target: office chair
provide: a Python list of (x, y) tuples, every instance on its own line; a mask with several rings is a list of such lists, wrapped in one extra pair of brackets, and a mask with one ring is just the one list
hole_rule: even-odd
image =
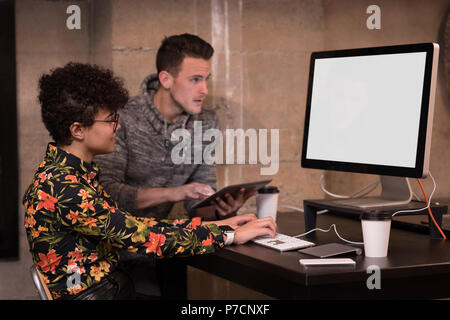
[(44, 279), (42, 275), (39, 271), (34, 264), (33, 264), (30, 269), (31, 276), (39, 294), (41, 300), (53, 300), (52, 296), (49, 291), (45, 283)]

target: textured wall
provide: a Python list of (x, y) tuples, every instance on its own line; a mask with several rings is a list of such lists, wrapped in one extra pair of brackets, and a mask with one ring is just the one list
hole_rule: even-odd
[[(186, 32), (195, 33), (212, 43), (216, 50), (212, 63), (213, 76), (210, 83), (210, 96), (205, 104), (219, 111), (221, 128), (259, 128), (280, 129), (280, 164), (278, 173), (271, 178), (282, 189), (280, 203), (301, 206), (303, 199), (323, 197), (318, 185), (320, 170), (304, 170), (300, 166), (301, 148), (310, 53), (320, 50), (431, 41), (440, 41), (440, 29), (448, 9), (448, 0), (419, 1), (415, 0), (375, 1), (381, 7), (381, 30), (367, 30), (366, 25), (366, 9), (374, 1), (356, 0), (136, 0), (45, 1), (41, 0), (17, 0), (16, 5), (16, 24), (20, 174), (20, 195), (22, 195), (42, 157), (49, 138), (41, 122), (37, 98), (37, 81), (40, 74), (69, 61), (92, 62), (112, 69), (123, 78), (131, 94), (136, 94), (143, 77), (155, 71), (154, 61), (157, 49), (163, 36)], [(440, 76), (438, 83), (430, 167), (438, 183), (437, 197), (449, 197), (450, 175), (449, 165), (450, 110), (444, 77)], [(21, 253), (19, 261), (0, 261), (0, 299), (37, 297), (27, 271), (31, 262), (24, 233), (21, 227)], [(190, 268), (189, 275), (189, 296), (193, 298), (265, 298), (256, 293)], [(261, 178), (259, 165), (220, 165), (217, 172), (219, 185)], [(327, 175), (327, 186), (333, 192), (350, 193), (372, 180), (373, 176), (336, 173)], [(64, 12), (69, 4), (79, 4), (82, 14), (82, 30), (67, 30), (64, 24), (68, 15)], [(254, 210), (254, 200), (250, 200), (244, 211)]]

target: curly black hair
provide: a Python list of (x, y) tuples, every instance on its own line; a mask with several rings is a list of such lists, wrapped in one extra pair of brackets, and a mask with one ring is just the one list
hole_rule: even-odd
[(51, 136), (58, 145), (70, 145), (73, 141), (71, 133), (69, 128), (72, 123), (78, 122), (85, 126), (89, 126), (93, 125), (95, 116), (101, 107), (115, 112), (123, 107), (129, 99), (128, 91), (124, 87), (121, 79), (113, 75), (112, 71), (100, 67), (96, 65), (69, 62), (63, 67), (50, 70), (50, 74), (43, 74), (39, 80), (39, 94), (38, 98), (41, 105), (41, 109), (42, 119)]

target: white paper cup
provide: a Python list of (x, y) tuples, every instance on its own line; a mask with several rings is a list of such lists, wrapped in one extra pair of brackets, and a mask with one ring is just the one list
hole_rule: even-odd
[(265, 187), (258, 190), (258, 194), (256, 195), (257, 217), (260, 218), (264, 218), (270, 216), (276, 221), (278, 204), (278, 199), (279, 191), (277, 187), (273, 186), (268, 186), (270, 187)]
[(389, 239), (390, 235), (391, 220), (392, 216), (388, 214), (377, 211), (375, 212), (370, 212), (364, 213), (361, 219), (362, 228), (364, 243), (364, 249), (366, 257), (386, 257), (388, 252)]

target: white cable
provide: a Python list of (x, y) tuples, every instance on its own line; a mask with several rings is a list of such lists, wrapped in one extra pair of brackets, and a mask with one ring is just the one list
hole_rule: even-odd
[(285, 205), (281, 205), (277, 207), (281, 208), (290, 209), (296, 211), (304, 213), (304, 210), (296, 207)]
[[(350, 195), (350, 198), (357, 198), (362, 197), (368, 194), (377, 188), (380, 183), (380, 181), (378, 178), (377, 180), (370, 184), (369, 184), (360, 190)], [(364, 193), (361, 193), (365, 190), (367, 189), (370, 188), (369, 190)]]
[[(363, 245), (365, 242), (355, 242), (347, 240), (341, 237), (337, 231), (336, 225), (332, 224), (327, 230), (316, 228), (302, 234), (294, 236), (292, 237), (301, 237), (315, 231), (328, 232), (333, 228), (338, 238), (348, 243), (358, 245)], [(428, 205), (423, 208), (411, 210), (403, 210), (395, 212), (392, 217), (399, 213), (408, 212), (416, 212), (428, 209), (431, 204), (431, 200), (433, 196), (437, 186), (433, 176), (430, 171), (429, 174), (432, 180), (434, 185), (433, 190), (428, 200)], [(304, 212), (304, 210), (293, 206), (281, 205), (280, 208), (285, 208), (301, 212)], [(359, 193), (370, 186), (370, 184), (361, 190), (349, 196), (333, 195), (342, 198), (346, 197), (350, 197)], [(326, 193), (330, 195), (326, 190), (322, 189), (322, 182), (324, 173), (322, 174), (320, 184), (322, 190)], [(317, 214), (323, 213), (329, 210), (322, 210), (317, 212)], [(379, 181), (376, 182), (371, 184), (371, 185), (375, 184), (378, 185)]]
[(320, 184), (319, 184), (322, 191), (326, 194), (332, 197), (337, 198), (348, 198), (348, 196), (344, 196), (335, 194), (328, 191), (324, 188), (323, 184), (323, 180), (325, 173), (326, 172), (323, 172), (320, 178)]
[(295, 236), (293, 237), (301, 237), (306, 235), (312, 232), (318, 230), (316, 231), (329, 232), (333, 227), (334, 229), (334, 230), (339, 239), (340, 239), (348, 243), (358, 245), (362, 245), (365, 243), (363, 242), (355, 242), (347, 240), (341, 237), (337, 231), (336, 226), (337, 225), (333, 224), (327, 229), (329, 230), (326, 230), (318, 228), (313, 229), (305, 233)]
[(433, 190), (428, 200), (428, 204), (426, 207), (418, 209), (408, 210), (403, 210), (395, 212), (392, 216), (393, 218), (396, 214), (400, 213), (409, 212), (416, 212), (424, 210), (429, 208), (431, 204), (431, 200), (435, 191), (437, 186), (434, 178), (430, 171), (429, 174), (432, 179), (434, 185)]
[[(304, 209), (297, 208), (297, 207), (285, 205), (280, 205), (279, 208), (291, 209), (292, 210), (304, 213)], [(322, 214), (326, 212), (328, 212), (328, 210), (324, 209), (326, 210), (321, 210), (316, 213), (318, 214)]]
[[(380, 182), (379, 178), (374, 182), (371, 183), (364, 187), (360, 190), (349, 195), (340, 195), (332, 193), (325, 189), (323, 185), (323, 181), (325, 173), (326, 172), (323, 172), (320, 178), (320, 187), (323, 192), (328, 195), (335, 198), (348, 199), (353, 198), (362, 197), (368, 194), (374, 190), (376, 189)], [(371, 188), (363, 194), (359, 194), (368, 188)]]

